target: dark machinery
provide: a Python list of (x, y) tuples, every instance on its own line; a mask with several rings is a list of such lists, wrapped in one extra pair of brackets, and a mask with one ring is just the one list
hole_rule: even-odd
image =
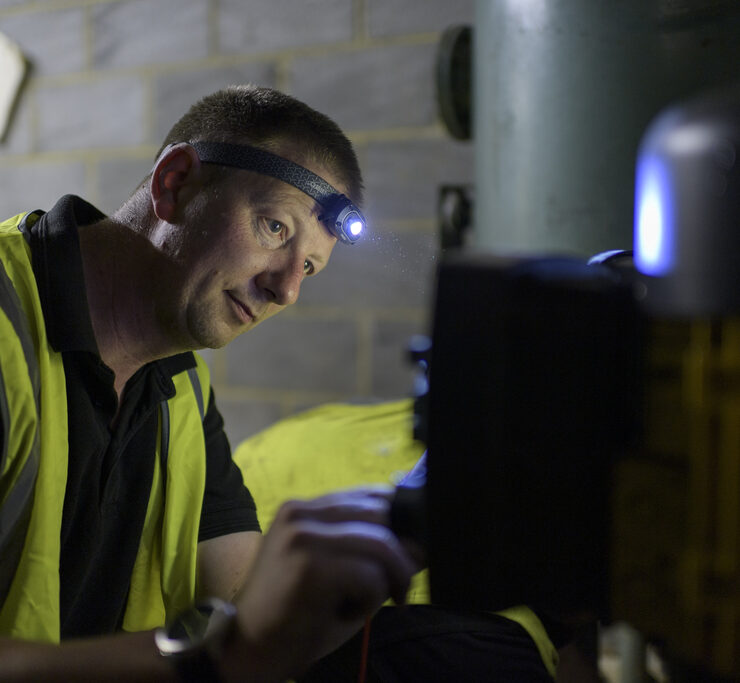
[(426, 509), (431, 586), (434, 603), (494, 610), (521, 603), (559, 619), (626, 620), (647, 637), (661, 641), (676, 667), (734, 680), (740, 679), (740, 163), (740, 90), (706, 96), (661, 114), (643, 139), (638, 162), (634, 272), (560, 258), (511, 259), (462, 253), (444, 260), (438, 272), (428, 391), (419, 401), (419, 432), (428, 447)]

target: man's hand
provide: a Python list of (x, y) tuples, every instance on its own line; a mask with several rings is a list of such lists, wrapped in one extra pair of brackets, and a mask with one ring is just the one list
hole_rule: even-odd
[(417, 570), (411, 558), (388, 527), (391, 492), (385, 489), (375, 488), (331, 494), (312, 501), (286, 503), (279, 511), (264, 541), (247, 582), (235, 599), (238, 610), (238, 633), (229, 643), (223, 664), (229, 679), (237, 680), (248, 670), (251, 680), (279, 680), (299, 673), (317, 658), (333, 650), (357, 631), (366, 617), (374, 612), (389, 596), (398, 602), (403, 602), (411, 575)]

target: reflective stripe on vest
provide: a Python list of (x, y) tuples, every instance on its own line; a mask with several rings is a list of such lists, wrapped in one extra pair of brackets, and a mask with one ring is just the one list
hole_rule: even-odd
[[(22, 215), (0, 224), (0, 257), (6, 276), (0, 287), (0, 415), (7, 426), (0, 463), (0, 583), (6, 574), (10, 589), (0, 584), (0, 635), (53, 642), (59, 641), (59, 568), (61, 523), (67, 475), (68, 452), (66, 383), (61, 355), (49, 347), (28, 245), (18, 229)], [(205, 480), (205, 452), (201, 408), (207, 404), (210, 388), (206, 363), (197, 357), (198, 393), (186, 372), (173, 376), (176, 395), (166, 403), (169, 420), (166, 461), (167, 497), (163, 496), (161, 456), (161, 426), (154, 466), (154, 477), (139, 549), (135, 562), (124, 621), (126, 630), (139, 631), (162, 625), (167, 615), (183, 609), (194, 600), (197, 539)], [(23, 543), (22, 552), (4, 554), (19, 532)], [(31, 510), (25, 517), (19, 512), (25, 507)]]
[[(0, 257), (15, 299), (6, 292), (2, 305), (6, 321), (13, 325), (12, 332), (7, 325), (2, 331), (0, 360), (10, 422), (8, 448), (0, 482), (4, 495), (2, 502), (3, 515), (22, 483), (18, 478), (35, 448), (37, 452), (37, 470), (31, 508), (21, 552), (9, 588), (0, 601), (0, 633), (16, 637), (52, 641), (59, 640), (59, 564), (61, 521), (67, 474), (66, 446), (67, 442), (66, 389), (61, 355), (49, 350), (39, 296), (31, 265), (29, 248), (18, 228), (22, 215), (0, 224)], [(18, 349), (26, 345), (26, 352), (19, 356)]]
[[(170, 424), (170, 419), (168, 401), (164, 401), (160, 404), (159, 451), (159, 460), (162, 471), (166, 471), (166, 465), (169, 454)], [(202, 422), (205, 416), (205, 409), (202, 388), (197, 368), (190, 368), (187, 371), (196, 400), (200, 416)], [(166, 496), (166, 478), (163, 484)]]
[[(8, 592), (20, 558), (30, 517), (35, 484), (39, 466), (39, 447), (36, 429), (29, 429), (23, 436), (23, 444), (20, 448), (6, 426), (3, 432), (0, 456), (0, 481), (3, 485), (0, 491), (0, 609)], [(30, 406), (33, 415), (38, 416), (38, 372), (32, 342), (21, 312), (20, 304), (4, 267), (0, 261), (0, 339), (6, 349), (0, 364), (0, 416), (3, 426), (17, 424), (20, 420), (19, 411), (25, 411), (26, 403)], [(15, 394), (13, 401), (8, 401), (8, 394), (13, 390)], [(8, 387), (6, 391), (6, 374)]]

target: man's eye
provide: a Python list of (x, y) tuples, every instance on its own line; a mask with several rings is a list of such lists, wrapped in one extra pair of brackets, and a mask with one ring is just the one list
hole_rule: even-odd
[(285, 225), (280, 222), (276, 220), (266, 220), (268, 230), (273, 234), (278, 235), (282, 233), (285, 229)]
[(309, 260), (305, 260), (304, 263), (304, 274), (307, 275), (311, 275), (313, 274), (315, 269), (313, 265)]

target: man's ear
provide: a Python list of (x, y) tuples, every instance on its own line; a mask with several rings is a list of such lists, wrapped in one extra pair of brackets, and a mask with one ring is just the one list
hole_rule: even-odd
[(201, 174), (201, 162), (196, 152), (192, 146), (186, 143), (179, 143), (167, 147), (161, 154), (152, 171), (150, 186), (150, 192), (154, 213), (161, 220), (172, 223), (188, 190), (194, 188), (200, 180)]

